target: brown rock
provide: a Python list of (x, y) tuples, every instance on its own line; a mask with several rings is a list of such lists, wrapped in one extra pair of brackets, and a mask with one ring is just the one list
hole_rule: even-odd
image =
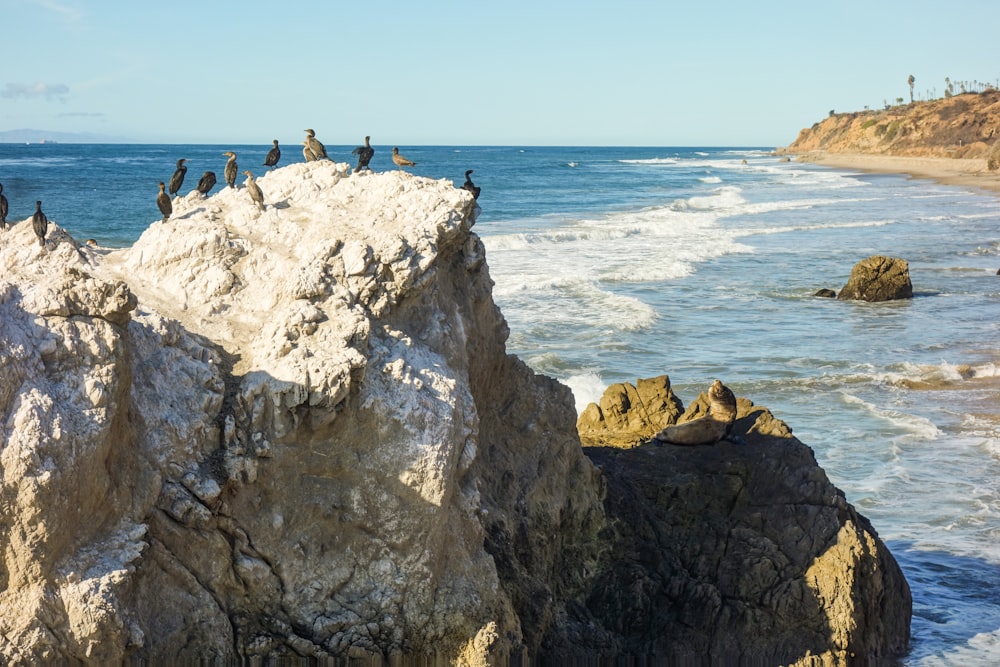
[(635, 385), (628, 383), (619, 383), (608, 386), (598, 404), (590, 403), (577, 420), (577, 429), (581, 437), (587, 444), (626, 447), (635, 446), (667, 426), (676, 422), (678, 417), (683, 411), (683, 405), (673, 392), (667, 374), (653, 378), (639, 379)]
[(875, 255), (859, 262), (853, 268), (848, 282), (840, 292), (837, 298), (841, 300), (862, 300), (872, 302), (912, 298), (913, 290), (908, 271), (907, 260)]

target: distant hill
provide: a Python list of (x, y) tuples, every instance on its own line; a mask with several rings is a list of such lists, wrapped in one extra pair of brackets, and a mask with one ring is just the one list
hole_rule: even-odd
[(984, 158), (1000, 136), (1000, 91), (993, 90), (981, 93), (965, 93), (947, 98), (891, 107), (885, 110), (844, 113), (836, 113), (801, 131), (796, 141), (782, 151), (790, 153), (802, 153), (810, 151), (825, 151), (833, 153), (856, 153), (922, 157)]
[(86, 132), (80, 133), (43, 130), (25, 128), (5, 131), (0, 131), (0, 143), (130, 143), (129, 139), (115, 136)]

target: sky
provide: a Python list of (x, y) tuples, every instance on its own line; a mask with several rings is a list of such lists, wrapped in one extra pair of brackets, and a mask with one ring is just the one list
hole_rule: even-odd
[(369, 134), (376, 145), (502, 145), (783, 146), (831, 111), (875, 109), (911, 94), (906, 79), (913, 74), (916, 98), (942, 97), (946, 79), (997, 83), (1000, 75), (996, 36), (1000, 10), (997, 0), (905, 1), (724, 0), (502, 1), (287, 1), (0, 0), (0, 132), (25, 128), (94, 134), (137, 143), (260, 143), (300, 141), (307, 126), (327, 145), (358, 144)]

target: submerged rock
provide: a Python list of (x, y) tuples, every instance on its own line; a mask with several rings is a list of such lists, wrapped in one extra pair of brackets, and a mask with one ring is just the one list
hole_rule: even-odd
[(908, 269), (908, 262), (902, 259), (882, 256), (872, 256), (855, 264), (847, 283), (836, 297), (841, 300), (862, 300), (872, 302), (912, 298), (913, 290)]
[[(590, 657), (660, 649), (670, 637), (683, 646), (786, 655), (793, 627), (813, 656), (854, 649), (883, 656), (898, 645), (897, 612), (908, 601), (888, 560), (868, 568), (883, 548), (794, 440), (763, 448), (750, 435), (782, 429), (742, 401), (735, 427), (753, 445), (731, 457), (713, 460), (717, 445), (690, 456), (711, 458), (700, 468), (679, 466), (672, 448), (640, 446), (628, 460), (581, 449), (570, 390), (506, 353), (507, 325), (495, 304), (482, 242), (471, 230), (477, 208), (472, 196), (454, 185), (398, 172), (351, 174), (348, 165), (324, 161), (277, 168), (257, 180), (271, 206), (262, 212), (237, 189), (177, 198), (170, 221), (155, 221), (131, 248), (115, 250), (77, 244), (55, 225), (44, 253), (23, 221), (0, 237), (0, 527), (5, 538), (0, 561), (0, 659), (6, 664), (225, 661), (348, 658), (396, 661), (410, 657), (468, 664), (562, 655), (577, 647)], [(627, 388), (601, 412), (604, 423), (653, 434), (680, 412), (665, 377)], [(678, 522), (711, 538), (671, 555), (650, 534)], [(742, 575), (722, 537), (762, 549)], [(820, 563), (832, 549), (850, 555), (792, 585), (809, 555)], [(883, 625), (870, 624), (863, 587), (882, 587)], [(781, 486), (785, 515), (751, 489)], [(827, 617), (843, 610), (860, 621), (837, 635)], [(696, 508), (728, 506), (741, 510), (725, 518)], [(661, 457), (636, 471), (642, 456)], [(768, 649), (766, 628), (779, 639)]]

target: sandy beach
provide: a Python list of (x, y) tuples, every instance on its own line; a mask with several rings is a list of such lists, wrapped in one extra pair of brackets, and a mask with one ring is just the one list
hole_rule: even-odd
[(959, 159), (932, 157), (911, 157), (850, 153), (832, 153), (824, 151), (811, 151), (797, 155), (797, 160), (838, 168), (858, 170), (868, 172), (908, 174), (915, 178), (931, 179), (943, 184), (978, 188), (1000, 193), (1000, 171), (987, 171), (986, 159)]

